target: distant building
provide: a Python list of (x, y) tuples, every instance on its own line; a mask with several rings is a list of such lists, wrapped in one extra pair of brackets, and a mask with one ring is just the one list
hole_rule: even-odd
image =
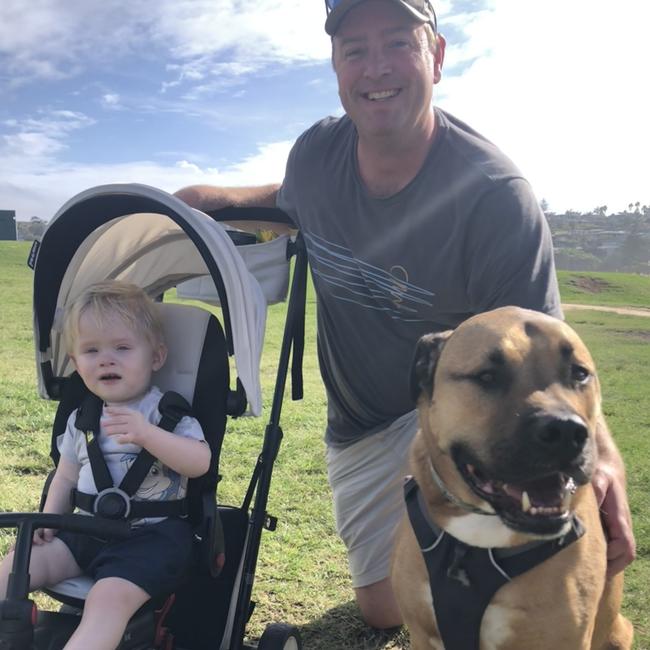
[(0, 240), (7, 240), (16, 241), (16, 229), (15, 210), (0, 210)]

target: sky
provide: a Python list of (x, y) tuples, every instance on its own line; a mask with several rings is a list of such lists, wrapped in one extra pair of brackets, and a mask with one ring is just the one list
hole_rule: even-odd
[[(321, 0), (31, 0), (0, 0), (0, 209), (15, 209), (18, 219), (49, 218), (72, 196), (97, 184), (140, 182), (171, 192), (189, 184), (250, 185), (281, 181), (288, 152), (297, 135), (324, 116), (342, 114), (330, 58), (330, 41), (323, 29), (325, 11)], [(649, 1), (633, 0), (434, 0), (447, 48), (442, 80), (433, 100), (493, 141), (514, 160), (552, 211), (587, 210), (607, 204), (609, 212), (625, 209), (630, 203), (650, 204), (650, 96)]]

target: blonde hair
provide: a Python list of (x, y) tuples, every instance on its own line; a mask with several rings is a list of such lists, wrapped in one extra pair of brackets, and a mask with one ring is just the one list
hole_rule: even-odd
[(90, 313), (98, 324), (104, 323), (117, 316), (128, 328), (145, 336), (153, 347), (164, 343), (164, 332), (159, 312), (153, 300), (138, 286), (117, 280), (109, 280), (89, 285), (66, 309), (63, 326), (63, 340), (68, 355), (73, 352), (75, 341), (78, 337), (80, 320), (85, 313)]

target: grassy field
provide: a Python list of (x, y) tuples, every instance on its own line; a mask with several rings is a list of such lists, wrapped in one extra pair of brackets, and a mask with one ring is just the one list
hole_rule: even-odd
[[(312, 294), (308, 299), (307, 346), (305, 357), (305, 400), (292, 403), (288, 396), (281, 417), (285, 438), (276, 464), (268, 511), (280, 518), (277, 531), (264, 533), (254, 591), (257, 606), (248, 629), (252, 638), (258, 637), (268, 622), (285, 621), (299, 626), (308, 650), (335, 650), (409, 648), (405, 632), (377, 634), (367, 629), (357, 616), (347, 572), (344, 550), (334, 530), (330, 495), (324, 468), (325, 397), (318, 374), (315, 351), (315, 311)], [(629, 491), (638, 546), (638, 559), (626, 572), (625, 612), (636, 626), (636, 650), (650, 650), (650, 508), (647, 503), (650, 487), (650, 319), (601, 312), (571, 311), (566, 316), (590, 347), (599, 367), (604, 393), (604, 410), (628, 466)], [(1, 242), (0, 247), (0, 333), (0, 510), (36, 510), (44, 476), (50, 467), (48, 448), (54, 405), (39, 399), (36, 394), (31, 325), (31, 271), (25, 266), (28, 244)], [(624, 275), (560, 273), (562, 292), (565, 302), (650, 307), (650, 278)], [(265, 419), (244, 418), (230, 423), (221, 463), (221, 501), (238, 504), (244, 492), (261, 445)], [(281, 337), (285, 305), (271, 307), (262, 368), (267, 418)], [(12, 538), (0, 532), (0, 553), (4, 553)], [(594, 278), (570, 284), (574, 276)]]
[(590, 305), (602, 305), (612, 307), (629, 307), (650, 309), (650, 277), (627, 273), (595, 273), (559, 271), (558, 276), (563, 302)]

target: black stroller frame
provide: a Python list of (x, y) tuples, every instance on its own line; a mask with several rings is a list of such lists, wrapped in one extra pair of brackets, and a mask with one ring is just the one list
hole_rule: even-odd
[[(266, 512), (273, 469), (283, 436), (280, 420), (290, 358), (292, 365), (292, 399), (302, 399), (302, 363), (307, 270), (307, 254), (299, 232), (287, 245), (287, 260), (296, 256), (270, 414), (264, 433), (263, 443), (241, 506), (217, 506), (225, 534), (226, 562), (234, 556), (240, 568), (231, 566), (227, 576), (217, 577), (208, 570), (194, 579), (199, 585), (188, 584), (189, 593), (180, 596), (180, 606), (175, 607), (172, 599), (164, 606), (172, 612), (163, 620), (156, 621), (152, 608), (139, 619), (137, 614), (129, 625), (120, 649), (161, 648), (165, 650), (300, 650), (302, 644), (298, 630), (293, 626), (277, 623), (268, 625), (257, 646), (244, 643), (247, 624), (253, 610), (252, 591), (263, 529), (274, 531), (278, 520)], [(29, 597), (29, 565), (33, 531), (40, 527), (62, 529), (109, 538), (125, 537), (131, 531), (128, 522), (78, 515), (59, 515), (39, 513), (0, 513), (0, 528), (17, 528), (15, 552), (6, 601), (0, 601), (0, 650), (57, 650), (63, 646), (79, 619), (77, 614), (38, 612)], [(28, 262), (33, 269), (36, 262), (47, 266), (52, 256), (71, 255), (87, 234), (113, 218), (143, 211), (166, 215), (185, 229), (174, 208), (178, 200), (163, 193), (162, 202), (140, 194), (153, 188), (127, 185), (99, 187), (89, 200), (72, 207), (84, 213), (85, 229), (62, 237), (59, 231), (56, 246), (51, 243), (46, 230), (39, 253), (36, 242)], [(215, 221), (267, 221), (289, 224), (288, 216), (276, 209), (230, 208), (209, 214)], [(45, 349), (52, 322), (56, 297), (44, 295), (37, 300), (41, 280), (37, 274), (34, 285), (35, 305), (35, 325), (41, 328), (41, 349)], [(205, 254), (205, 246), (195, 233), (185, 231), (205, 259), (220, 297), (229, 354), (233, 353), (227, 297), (219, 270)], [(51, 368), (44, 364), (41, 370), (51, 398), (60, 400), (66, 380), (53, 376)], [(199, 631), (184, 629), (196, 624), (196, 600), (205, 617), (223, 617), (216, 632), (204, 621)], [(237, 378), (237, 391), (230, 391), (228, 414), (235, 416), (243, 412), (241, 384)], [(218, 591), (223, 604), (230, 603), (227, 612), (214, 611), (219, 603), (209, 602)], [(102, 218), (92, 217), (92, 201), (103, 204)], [(48, 275), (47, 284), (57, 287), (61, 280)], [(52, 440), (52, 455), (55, 462), (59, 454)], [(187, 624), (187, 616), (195, 620)]]

